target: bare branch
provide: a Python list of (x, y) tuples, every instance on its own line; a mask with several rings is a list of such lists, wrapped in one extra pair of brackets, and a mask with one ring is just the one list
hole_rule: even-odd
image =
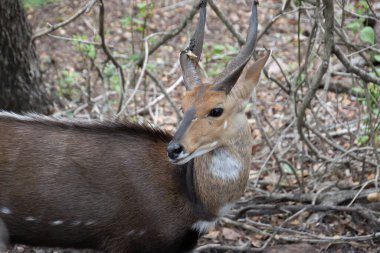
[(237, 40), (240, 46), (245, 44), (245, 39), (234, 29), (232, 25), (226, 17), (219, 9), (215, 4), (213, 0), (208, 0), (210, 6), (214, 11), (227, 28)]
[(358, 68), (350, 63), (350, 62), (339, 47), (335, 45), (333, 49), (333, 52), (346, 68), (348, 72), (358, 75), (360, 78), (367, 82), (371, 82), (375, 84), (380, 85), (380, 78), (369, 75), (368, 72)]
[[(149, 48), (149, 55), (153, 54), (158, 48), (182, 32), (182, 31), (187, 25), (189, 21), (193, 19), (193, 18), (196, 14), (198, 10), (199, 2), (200, 4), (201, 0), (198, 0), (193, 6), (187, 17), (183, 20), (179, 26), (164, 35), (161, 40), (158, 41)], [(137, 62), (136, 60), (136, 65), (141, 67), (145, 58), (145, 53), (141, 53), (139, 56)]]
[(118, 62), (113, 56), (108, 47), (106, 43), (105, 36), (104, 21), (105, 13), (104, 4), (103, 0), (99, 0), (100, 4), (99, 21), (99, 33), (101, 40), (101, 45), (105, 54), (107, 55), (108, 59), (110, 59), (114, 66), (118, 69), (119, 73), (120, 83), (121, 81), (122, 94), (120, 97), (118, 112), (119, 110), (120, 112), (123, 101), (125, 86), (125, 79), (122, 67)]
[(32, 36), (32, 41), (42, 36), (52, 32), (64, 26), (65, 26), (75, 20), (83, 14), (88, 12), (94, 5), (98, 0), (90, 0), (72, 16), (65, 20), (57, 24), (53, 25), (50, 25), (49, 23), (49, 28), (43, 30), (38, 32)]

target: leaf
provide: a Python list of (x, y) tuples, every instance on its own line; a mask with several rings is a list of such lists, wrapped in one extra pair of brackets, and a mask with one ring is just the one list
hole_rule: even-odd
[(353, 31), (354, 32), (358, 32), (362, 26), (362, 24), (357, 20), (355, 21), (350, 23), (346, 25), (346, 29), (347, 28)]
[(97, 52), (95, 46), (91, 45), (90, 46), (88, 49), (88, 55), (91, 59), (95, 60), (97, 55)]
[(380, 200), (380, 193), (374, 192), (375, 193), (371, 193), (367, 196), (367, 200), (370, 202), (379, 202)]
[(380, 54), (375, 54), (374, 57), (375, 61), (380, 62)]
[(214, 45), (213, 48), (213, 54), (219, 54), (223, 53), (224, 49), (225, 51), (225, 46), (220, 44), (216, 44), (218, 45)]
[(365, 91), (362, 87), (356, 86), (352, 88), (353, 92), (355, 92), (357, 94), (364, 94)]
[(220, 234), (220, 231), (214, 230), (212, 230), (208, 232), (209, 233), (203, 236), (203, 237), (209, 239), (217, 239)]
[(372, 27), (367, 26), (363, 28), (360, 33), (360, 38), (363, 42), (370, 43), (372, 45), (376, 44), (375, 43), (375, 33)]
[(232, 240), (236, 241), (236, 240), (240, 239), (241, 235), (234, 230), (229, 228), (222, 228), (222, 233), (225, 239), (228, 240)]
[(368, 135), (364, 135), (362, 136), (361, 136), (357, 139), (358, 143), (362, 145), (366, 144), (369, 140), (370, 139)]
[(293, 174), (293, 171), (291, 167), (286, 163), (282, 163), (281, 166), (282, 171), (287, 174)]

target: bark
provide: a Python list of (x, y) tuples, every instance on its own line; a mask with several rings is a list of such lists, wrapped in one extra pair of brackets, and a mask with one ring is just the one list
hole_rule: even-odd
[(52, 112), (52, 101), (46, 89), (41, 83), (40, 72), (38, 66), (38, 59), (36, 54), (35, 47), (31, 40), (32, 32), (31, 27), (26, 18), (26, 15), (21, 0), (0, 0), (0, 94), (0, 110), (7, 110), (17, 112), (29, 112), (31, 111), (46, 114)]

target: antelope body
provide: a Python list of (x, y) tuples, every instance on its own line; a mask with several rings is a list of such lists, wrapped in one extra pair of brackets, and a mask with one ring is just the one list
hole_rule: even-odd
[(269, 57), (268, 53), (248, 68), (241, 79), (237, 80), (254, 51), (257, 28), (257, 1), (252, 6), (252, 13), (247, 43), (215, 82), (205, 82), (198, 65), (201, 54), (206, 13), (206, 1), (201, 1), (199, 23), (189, 47), (181, 53), (180, 60), (187, 92), (182, 104), (184, 118), (174, 136), (153, 127), (128, 123), (104, 122), (85, 122), (62, 120), (36, 115), (18, 115), (0, 111), (0, 247), (6, 244), (8, 239), (13, 243), (22, 243), (30, 245), (96, 249), (108, 252), (187, 252), (194, 247), (199, 236), (211, 226), (219, 216), (223, 215), (243, 193), (248, 179), (251, 151), (251, 134), (243, 109), (243, 104), (249, 97), (258, 80), (262, 68)]

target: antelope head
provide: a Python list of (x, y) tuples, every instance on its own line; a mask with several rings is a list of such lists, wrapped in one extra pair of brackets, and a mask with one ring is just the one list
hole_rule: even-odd
[(206, 81), (198, 64), (201, 56), (203, 44), (205, 21), (206, 23), (206, 5), (207, 1), (203, 0), (200, 4), (200, 13), (197, 27), (188, 47), (180, 53), (180, 62), (185, 86), (187, 91), (182, 103), (182, 109), (184, 113), (184, 117), (176, 133), (167, 148), (168, 155), (172, 162), (178, 164), (183, 164), (194, 158), (224, 145), (228, 145), (228, 141), (232, 139), (239, 133), (241, 124), (247, 124), (243, 108), (244, 102), (250, 98), (251, 93), (258, 82), (261, 71), (265, 64), (271, 52), (268, 53), (243, 71), (250, 59), (255, 48), (257, 33), (257, 9), (258, 1), (255, 0), (252, 5), (252, 10), (246, 43), (241, 49), (237, 56), (229, 63), (224, 71), (212, 82)]

